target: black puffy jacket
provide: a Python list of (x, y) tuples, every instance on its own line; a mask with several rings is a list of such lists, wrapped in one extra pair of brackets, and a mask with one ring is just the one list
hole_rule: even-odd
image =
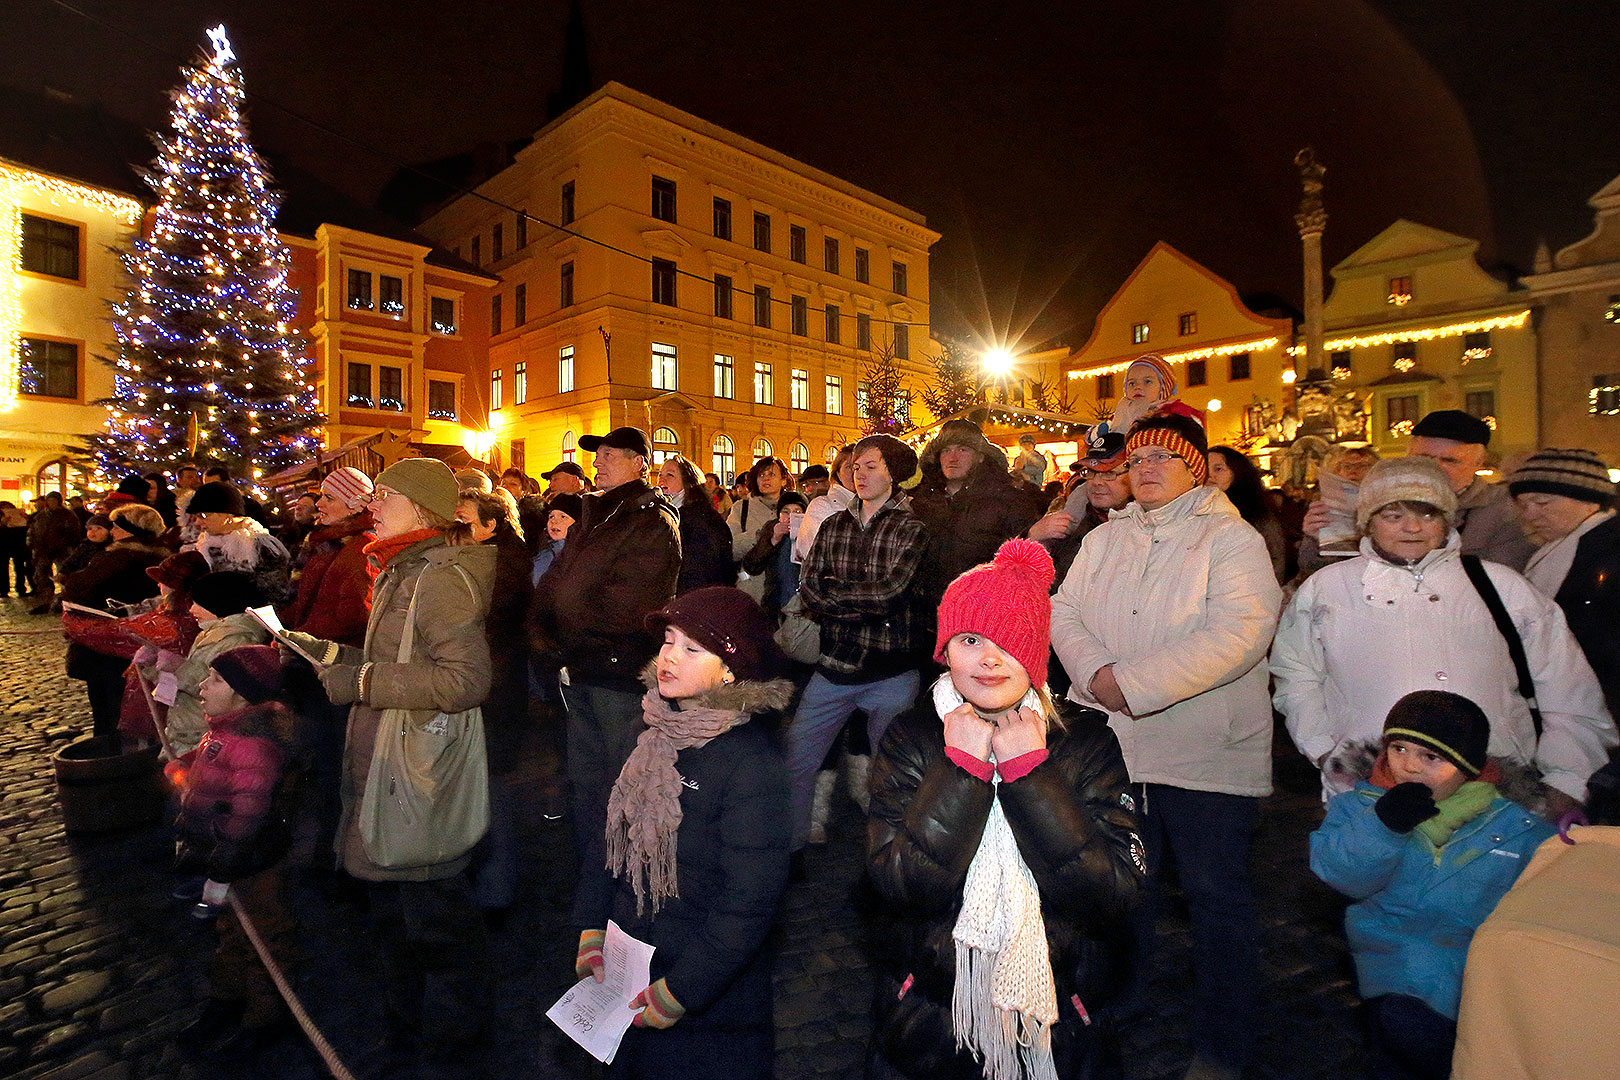
[(1007, 472), (1005, 457), (997, 448), (970, 472), (962, 488), (953, 495), (947, 492), (945, 479), (938, 465), (938, 450), (931, 447), (922, 460), (922, 481), (911, 495), (913, 512), (928, 530), (929, 546), (917, 582), (929, 610), (936, 608), (948, 584), (965, 571), (992, 559), (1001, 543), (1024, 534), (1044, 514), (1046, 502), (1039, 489)]
[[(872, 766), (867, 869), (884, 902), (875, 939), (878, 983), (876, 1046), (888, 1062), (909, 1076), (941, 1080), (981, 1076), (982, 1067), (956, 1050), (950, 1015), (956, 968), (953, 930), (960, 911), (964, 883), (990, 811), (993, 787), (952, 763), (945, 754), (942, 724), (926, 692), (916, 707), (890, 725)], [(1059, 705), (1068, 730), (1051, 729), (1048, 758), (1020, 780), (998, 785), (1003, 810), (1040, 892), (1061, 1017), (1051, 1033), (1060, 1077), (1090, 1050), (1092, 1031), (1071, 1002), (1077, 996), (1090, 1018), (1124, 986), (1125, 920), (1141, 889), (1146, 867), (1127, 773), (1117, 742), (1101, 713), (1066, 704)]]

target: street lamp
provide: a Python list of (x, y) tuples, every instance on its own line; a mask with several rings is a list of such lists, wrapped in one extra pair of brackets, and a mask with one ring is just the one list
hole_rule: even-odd
[(1001, 378), (1007, 376), (1011, 371), (1014, 365), (1014, 358), (1010, 351), (1003, 348), (997, 348), (985, 352), (981, 356), (981, 365), (987, 374), (995, 378)]

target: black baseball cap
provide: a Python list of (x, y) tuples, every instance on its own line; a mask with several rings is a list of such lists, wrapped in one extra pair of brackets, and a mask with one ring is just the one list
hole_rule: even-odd
[(825, 465), (818, 464), (807, 467), (799, 476), (799, 481), (804, 482), (816, 480), (830, 479), (830, 473)]
[(649, 460), (652, 456), (651, 446), (646, 434), (637, 427), (619, 427), (602, 436), (590, 435), (581, 436), (578, 441), (578, 447), (594, 454), (602, 445), (635, 453)]
[[(577, 463), (570, 461), (559, 462), (552, 470), (541, 474), (541, 479), (550, 479), (558, 473), (565, 473), (584, 480), (585, 476), (583, 468)], [(582, 446), (584, 440), (580, 440)]]

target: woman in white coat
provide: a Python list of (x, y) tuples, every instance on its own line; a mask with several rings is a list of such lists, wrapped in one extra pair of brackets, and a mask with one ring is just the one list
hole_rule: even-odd
[(1276, 703), (1299, 750), (1322, 770), (1326, 798), (1353, 787), (1351, 762), (1361, 742), (1377, 742), (1381, 719), (1405, 693), (1430, 689), (1454, 692), (1479, 703), (1491, 720), (1490, 755), (1537, 765), (1552, 792), (1543, 811), (1552, 818), (1584, 800), (1587, 778), (1604, 764), (1617, 736), (1597, 679), (1557, 606), (1515, 571), (1495, 563), (1481, 562), (1521, 639), (1544, 722), (1539, 741), (1506, 641), (1462, 563), (1454, 520), (1457, 500), (1443, 472), (1427, 458), (1383, 460), (1372, 467), (1361, 487), (1355, 515), (1363, 536), (1360, 555), (1319, 571), (1305, 582), (1283, 615), (1272, 652)]

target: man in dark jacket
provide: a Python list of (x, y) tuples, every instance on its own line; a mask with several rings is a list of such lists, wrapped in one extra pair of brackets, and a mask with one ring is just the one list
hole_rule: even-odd
[(1002, 542), (1024, 534), (1042, 515), (1046, 505), (1039, 489), (1009, 473), (1006, 453), (986, 439), (978, 425), (964, 419), (947, 421), (919, 457), (923, 479), (911, 496), (913, 511), (929, 531), (929, 546), (919, 580), (924, 609), (933, 611), (950, 582), (969, 568), (991, 560)]
[(43, 614), (49, 611), (55, 595), (54, 564), (68, 556), (83, 536), (83, 528), (77, 515), (65, 506), (59, 492), (47, 492), (40, 500), (41, 508), (29, 523), (28, 536), (34, 571), (35, 605), (29, 609), (30, 614)]
[(583, 840), (605, 829), (607, 797), (642, 728), (640, 671), (657, 651), (658, 643), (644, 625), (646, 616), (674, 597), (682, 556), (677, 511), (646, 479), (652, 448), (644, 431), (623, 426), (603, 436), (581, 436), (578, 446), (595, 455), (598, 492), (582, 496), (582, 518), (572, 526), (561, 555), (536, 587), (532, 623), (537, 647), (564, 669), (562, 693), (567, 714), (567, 773), (572, 789), (575, 838), (583, 853)]

